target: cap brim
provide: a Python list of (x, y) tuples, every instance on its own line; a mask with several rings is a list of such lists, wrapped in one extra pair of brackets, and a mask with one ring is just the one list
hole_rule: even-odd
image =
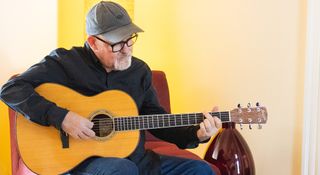
[(109, 32), (108, 32), (101, 34), (106, 40), (112, 43), (116, 43), (121, 41), (127, 38), (131, 35), (135, 33), (142, 32), (144, 31), (136, 25), (132, 23), (129, 24), (116, 29)]

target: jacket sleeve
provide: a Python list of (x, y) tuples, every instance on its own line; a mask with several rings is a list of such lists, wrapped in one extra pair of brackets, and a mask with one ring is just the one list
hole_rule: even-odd
[(16, 77), (11, 79), (1, 88), (0, 97), (2, 101), (3, 101), (10, 107), (22, 114), (28, 119), (39, 124), (47, 126), (51, 125), (58, 129), (61, 129), (61, 124), (64, 118), (68, 111), (65, 109), (59, 107), (54, 103), (47, 100), (35, 92), (34, 88), (43, 83), (48, 82), (52, 82), (64, 84), (67, 82), (67, 77), (64, 72), (61, 65), (57, 59), (51, 56), (46, 56), (44, 60), (28, 69), (27, 71)]
[[(194, 148), (198, 146), (199, 142), (199, 140), (196, 133), (199, 128), (199, 126), (190, 126), (186, 127), (169, 128), (161, 129), (156, 129), (148, 130), (150, 133), (159, 138), (165, 141), (170, 142), (176, 144), (179, 148), (183, 149), (190, 148)], [(140, 112), (142, 115), (153, 114), (165, 114), (167, 113), (160, 105), (158, 101), (156, 93), (152, 85), (152, 75), (151, 70), (148, 70), (144, 83), (145, 91), (145, 96), (144, 100), (143, 105)]]

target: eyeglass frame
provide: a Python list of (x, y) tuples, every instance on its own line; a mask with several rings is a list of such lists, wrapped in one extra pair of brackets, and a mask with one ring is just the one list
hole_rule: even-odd
[[(128, 45), (126, 46), (130, 47), (134, 45), (138, 37), (138, 34), (136, 33), (134, 33), (131, 37), (124, 41), (121, 41), (113, 44), (107, 41), (106, 41), (99, 37), (95, 35), (93, 36), (97, 39), (111, 46), (112, 50), (113, 53), (115, 53), (119, 52), (123, 49), (124, 45)], [(118, 44), (122, 44), (121, 48), (119, 49), (120, 50), (114, 51), (114, 46)], [(128, 42), (133, 39), (136, 38), (133, 42), (132, 45), (129, 46), (128, 43)]]

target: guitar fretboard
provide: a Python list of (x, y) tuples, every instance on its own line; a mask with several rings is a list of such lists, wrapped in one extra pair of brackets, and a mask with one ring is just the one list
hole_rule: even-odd
[[(130, 117), (119, 117), (113, 118), (114, 120), (114, 127), (115, 131), (139, 130), (157, 129), (164, 128), (177, 127), (195, 125), (200, 124), (204, 119), (204, 115), (201, 113), (192, 113), (190, 114), (167, 114), (149, 115), (145, 115)], [(220, 118), (222, 122), (230, 122), (230, 115), (229, 111), (227, 112), (210, 112), (211, 115)]]

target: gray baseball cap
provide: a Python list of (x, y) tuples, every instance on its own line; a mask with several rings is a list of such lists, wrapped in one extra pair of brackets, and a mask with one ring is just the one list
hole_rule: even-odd
[(112, 43), (116, 43), (121, 41), (125, 39), (134, 33), (143, 32), (143, 30), (136, 25), (132, 23), (132, 21), (127, 12), (123, 7), (116, 3), (108, 1), (102, 1), (92, 7), (88, 13), (86, 19), (86, 31), (88, 35), (101, 35), (108, 41)]

